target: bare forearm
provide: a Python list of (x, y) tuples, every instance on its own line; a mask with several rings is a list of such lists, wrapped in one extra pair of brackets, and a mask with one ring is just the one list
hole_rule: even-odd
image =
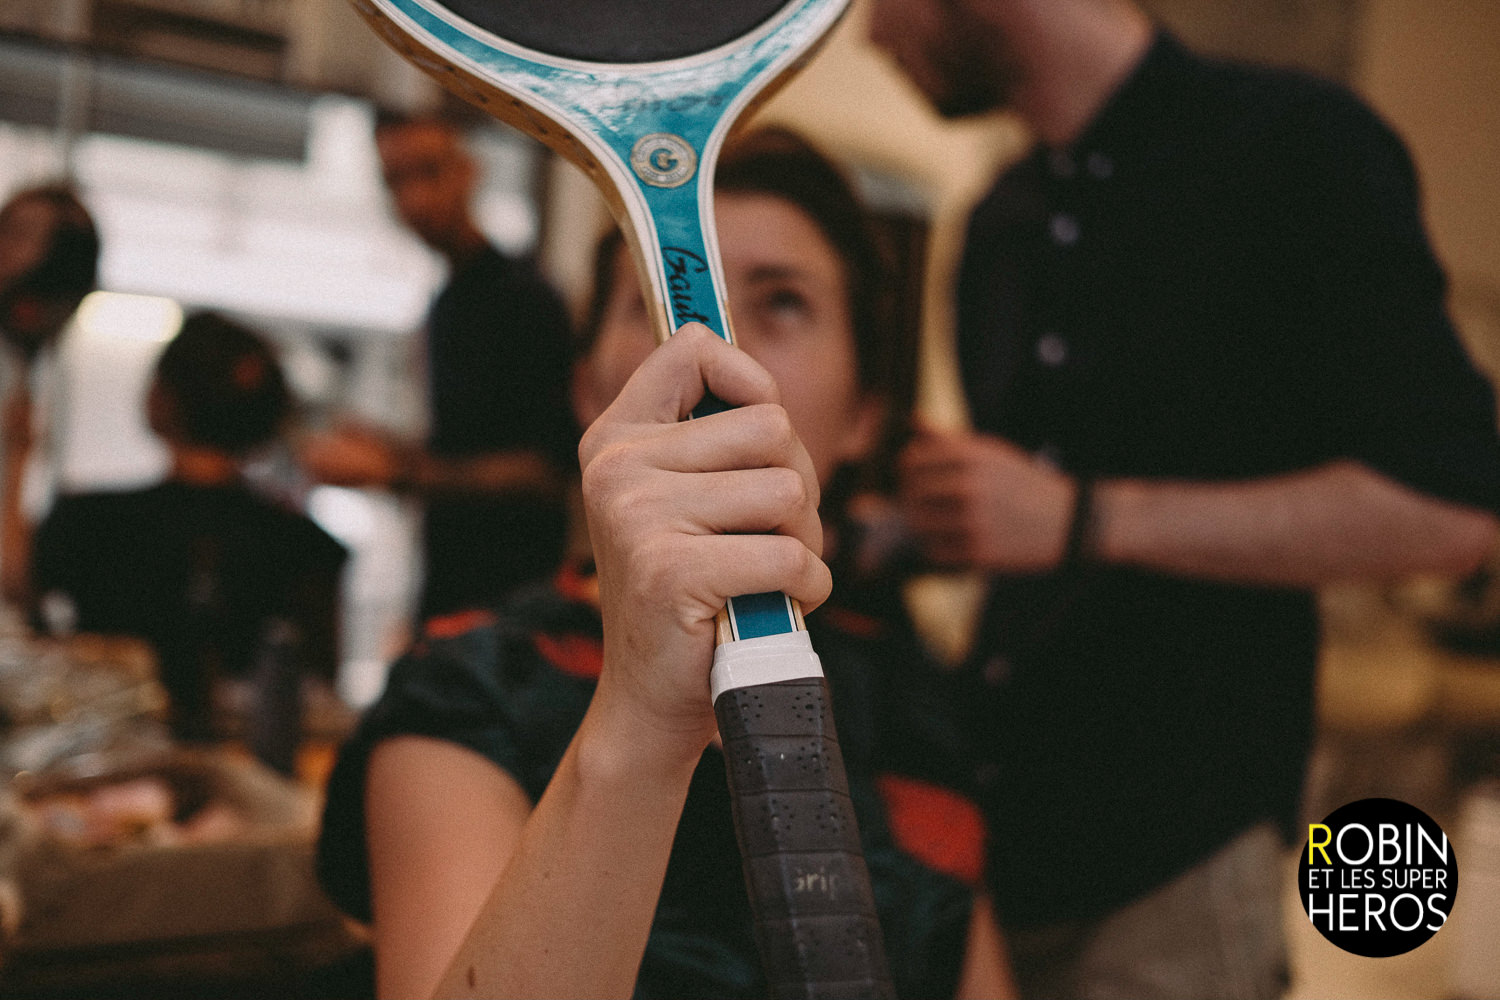
[(660, 768), (641, 767), (641, 754), (607, 738), (596, 738), (598, 727), (587, 720), (565, 755), (547, 791), (528, 820), (519, 845), (440, 985), (436, 995), (458, 997), (631, 996), (658, 900), (670, 850), (692, 771), (692, 763), (669, 763)]
[(554, 465), (535, 452), (511, 451), (459, 457), (414, 453), (407, 461), (397, 484), (425, 494), (470, 495), (498, 495), (505, 494), (553, 497), (560, 495), (564, 486), (563, 478)]
[(21, 455), (7, 461), (0, 483), (0, 596), (18, 606), (26, 606), (31, 598), (30, 571), (32, 540), (32, 529), (22, 508), (24, 470), (25, 456)]
[(1094, 552), (1105, 563), (1132, 565), (1175, 574), (1234, 582), (1305, 587), (1353, 578), (1396, 578), (1420, 573), (1461, 574), (1475, 568), (1495, 541), (1497, 523), (1490, 514), (1424, 496), (1357, 463), (1340, 462), (1303, 472), (1243, 482), (1218, 484), (1133, 480), (1105, 480), (1096, 487)]
[(974, 898), (969, 925), (963, 968), (955, 993), (955, 1000), (1006, 1000), (1018, 995), (1011, 968), (1008, 949), (987, 894), (980, 893)]

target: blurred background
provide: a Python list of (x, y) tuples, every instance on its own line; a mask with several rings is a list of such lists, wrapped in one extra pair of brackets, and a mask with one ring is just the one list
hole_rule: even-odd
[[(414, 337), (444, 272), (441, 262), (391, 217), (371, 140), (376, 105), (422, 111), (444, 101), (435, 85), (384, 47), (342, 0), (5, 0), (0, 5), (0, 196), (47, 178), (71, 177), (101, 228), (101, 291), (88, 298), (62, 341), (48, 457), (58, 490), (137, 486), (161, 475), (166, 457), (142, 420), (140, 403), (155, 357), (187, 311), (211, 307), (273, 336), (309, 426), (349, 412), (400, 434), (419, 435), (426, 410), (410, 366)], [(1375, 962), (1343, 954), (1311, 932), (1290, 894), (1297, 996), (1500, 996), (1494, 944), (1500, 933), (1500, 803), (1485, 780), (1500, 775), (1500, 597), (1487, 578), (1462, 582), (1425, 580), (1394, 588), (1340, 590), (1323, 595), (1328, 638), (1320, 687), (1323, 732), (1307, 805), (1311, 818), (1367, 793), (1406, 798), (1435, 813), (1458, 842), (1462, 884), (1451, 930), (1411, 955)], [(1452, 312), (1480, 367), (1500, 373), (1500, 10), (1492, 0), (1150, 0), (1145, 5), (1199, 50), (1298, 67), (1345, 82), (1372, 104), (1406, 140), (1420, 171), (1431, 238), (1451, 277)], [(967, 207), (1029, 139), (1009, 117), (942, 123), (865, 41), (859, 0), (822, 55), (759, 113), (805, 131), (853, 169), (868, 198), (898, 231), (920, 365), (913, 392), (929, 419), (963, 421), (951, 359), (947, 288)], [(342, 663), (320, 735), (331, 746), (350, 716), (379, 693), (387, 664), (406, 642), (419, 576), (415, 513), (398, 495), (308, 484), (285, 455), (270, 455), (255, 474), (304, 509), (352, 553), (344, 579)], [(534, 255), (576, 309), (605, 209), (581, 174), (517, 132), (477, 120), (471, 143), (484, 168), (479, 222), (501, 249)], [(0, 987), (60, 994), (143, 973), (126, 938), (99, 944), (63, 934), (0, 966)], [(952, 658), (962, 652), (977, 590), (964, 578), (923, 579), (908, 596), (936, 650)], [(322, 952), (284, 952), (324, 970), (347, 954), (338, 929)], [(184, 952), (149, 969), (156, 982), (180, 982)], [(305, 921), (326, 930), (330, 918), (309, 901)], [(320, 765), (313, 757), (302, 776), (315, 797)], [(308, 995), (339, 988), (304, 977)]]

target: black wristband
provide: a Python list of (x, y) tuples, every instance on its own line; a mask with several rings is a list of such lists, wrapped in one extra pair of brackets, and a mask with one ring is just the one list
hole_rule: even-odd
[(1094, 481), (1091, 477), (1080, 474), (1075, 477), (1075, 497), (1060, 567), (1064, 571), (1075, 569), (1087, 564), (1092, 556), (1094, 509), (1093, 501)]

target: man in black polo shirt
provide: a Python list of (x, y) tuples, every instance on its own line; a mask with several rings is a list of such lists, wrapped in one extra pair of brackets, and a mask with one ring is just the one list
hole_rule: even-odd
[(508, 258), (484, 236), (472, 214), (471, 203), (480, 175), (455, 126), (441, 117), (383, 114), (376, 127), (376, 142), (384, 180), (400, 220), (449, 263), (449, 278), (430, 308), (424, 333), (431, 429), (424, 447), (409, 447), (363, 427), (348, 426), (311, 439), (302, 450), (303, 465), (317, 478), (342, 485), (381, 486), (412, 491), (424, 499), (422, 618), (490, 605), (515, 586), (552, 573), (561, 561), (568, 531), (563, 487), (576, 468), (577, 432), (567, 396), (571, 365), (570, 324), (562, 301), (529, 262)]
[(1011, 107), (1034, 130), (1037, 148), (1003, 175), (972, 216), (957, 290), (958, 346), (974, 434), (922, 433), (903, 456), (903, 502), (913, 531), (935, 563), (987, 572), (994, 583), (968, 668), (979, 692), (963, 709), (977, 741), (975, 774), (991, 820), (990, 885), (1012, 942), (1022, 992), (1038, 996), (1268, 996), (1281, 989), (1279, 824), (1294, 820), (1311, 735), (1318, 632), (1312, 588), (1334, 580), (1468, 571), (1494, 542), (1500, 498), (1500, 456), (1491, 388), (1471, 367), (1443, 311), (1444, 278), (1423, 234), (1412, 167), (1399, 140), (1349, 93), (1309, 78), (1196, 58), (1124, 0), (878, 0), (872, 35), (947, 116)]

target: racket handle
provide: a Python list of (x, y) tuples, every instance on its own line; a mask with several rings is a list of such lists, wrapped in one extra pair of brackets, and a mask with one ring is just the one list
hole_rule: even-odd
[[(756, 938), (773, 998), (895, 998), (833, 718), (826, 682), (821, 675), (720, 689), (729, 661), (762, 661), (802, 657), (799, 647), (817, 664), (805, 631), (793, 634), (741, 641), (719, 647), (715, 665), (715, 704)], [(750, 674), (765, 664), (748, 662)]]

